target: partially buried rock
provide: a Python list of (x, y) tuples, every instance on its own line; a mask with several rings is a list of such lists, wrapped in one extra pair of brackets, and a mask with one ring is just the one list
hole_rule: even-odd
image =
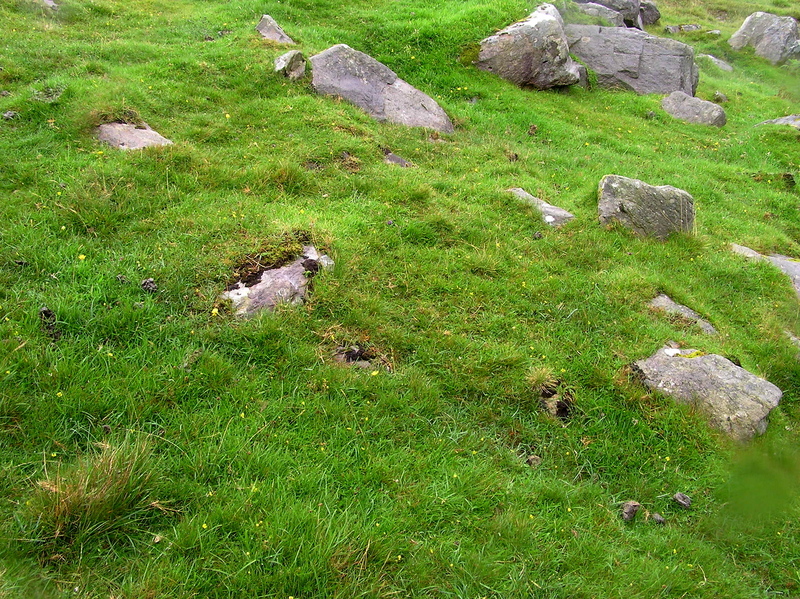
[(294, 45), (295, 43), (293, 39), (289, 37), (275, 20), (270, 15), (264, 14), (255, 29), (266, 39), (281, 44), (287, 44)]
[(249, 286), (240, 280), (219, 296), (231, 301), (237, 315), (243, 317), (250, 317), (262, 310), (273, 310), (280, 303), (299, 304), (305, 300), (310, 279), (318, 270), (333, 267), (333, 260), (326, 255), (320, 254), (314, 246), (304, 246), (302, 255), (290, 263), (278, 268), (266, 269)]
[(379, 121), (387, 121), (411, 127), (424, 127), (451, 134), (454, 129), (451, 121), (442, 108), (431, 98), (401, 79), (390, 69), (373, 58), (344, 44), (339, 44), (311, 57), (312, 69), (312, 85), (318, 93), (341, 97), (351, 102)]
[(747, 247), (732, 243), (731, 247), (734, 252), (749, 258), (768, 261), (778, 268), (790, 278), (798, 296), (800, 299), (800, 260), (779, 254), (774, 254), (767, 256), (761, 254)]
[(622, 14), (605, 6), (591, 2), (586, 3), (577, 4), (577, 7), (582, 13), (606, 21), (608, 25), (616, 27), (625, 27), (625, 22)]
[(147, 278), (141, 282), (140, 286), (142, 290), (148, 293), (154, 293), (158, 291), (158, 287), (153, 278)]
[(106, 143), (112, 147), (124, 150), (131, 150), (142, 149), (147, 147), (171, 145), (173, 142), (157, 133), (146, 124), (141, 124), (137, 125), (125, 123), (107, 123), (99, 126), (97, 135), (99, 140)]
[(773, 64), (782, 64), (792, 58), (800, 58), (800, 40), (797, 21), (790, 16), (780, 17), (771, 13), (757, 12), (747, 17), (740, 29), (731, 36), (729, 43), (733, 49), (740, 50), (746, 46), (754, 47), (756, 55), (763, 57)]
[(559, 207), (551, 205), (543, 200), (533, 196), (521, 188), (512, 188), (507, 190), (526, 203), (532, 206), (541, 213), (542, 218), (544, 222), (553, 227), (559, 227), (574, 219), (574, 215)]
[(306, 67), (306, 60), (302, 52), (296, 50), (292, 50), (278, 57), (274, 62), (275, 68), (275, 72), (283, 75), (291, 80), (297, 80), (301, 78), (305, 75)]
[(542, 459), (539, 455), (528, 455), (526, 458), (526, 462), (530, 467), (535, 468), (541, 465)]
[(756, 125), (757, 126), (768, 124), (786, 125), (794, 128), (800, 130), (800, 114), (796, 115), (791, 115), (775, 119), (768, 120), (761, 122)]
[(690, 508), (692, 501), (690, 497), (682, 492), (677, 492), (672, 498), (682, 507), (686, 509)]
[(694, 51), (690, 46), (675, 40), (657, 37), (636, 29), (571, 24), (565, 27), (571, 53), (575, 55), (591, 70), (595, 72), (600, 87), (629, 89), (641, 94), (659, 93), (664, 94), (679, 90), (691, 95), (695, 92), (699, 77), (697, 66), (694, 61)]
[(662, 108), (670, 115), (680, 120), (694, 124), (710, 125), (720, 127), (725, 125), (727, 121), (725, 112), (718, 104), (687, 95), (681, 91), (676, 91), (662, 100)]
[(42, 328), (47, 335), (54, 341), (56, 341), (60, 338), (61, 334), (56, 325), (57, 321), (57, 318), (54, 312), (45, 306), (39, 310), (39, 316)]
[(564, 30), (564, 23), (557, 9), (552, 4), (542, 4), (525, 20), (515, 23), (497, 33), (481, 41), (480, 53), (475, 64), (478, 68), (495, 74), (520, 86), (538, 89), (548, 89), (553, 87), (573, 85), (579, 82), (580, 77), (577, 64), (570, 57), (569, 46)]
[(687, 320), (694, 322), (701, 330), (707, 334), (713, 335), (717, 333), (716, 329), (709, 322), (705, 320), (696, 312), (688, 307), (675, 302), (665, 294), (660, 294), (650, 302), (649, 307), (679, 316)]
[(15, 111), (7, 111), (3, 113), (3, 119), (6, 120), (12, 120), (19, 117), (19, 113)]
[(706, 59), (718, 68), (722, 70), (727, 72), (731, 72), (734, 70), (732, 66), (726, 62), (712, 55), (706, 54), (699, 54), (697, 58)]
[(736, 365), (722, 356), (704, 353), (691, 349), (662, 348), (649, 358), (635, 362), (632, 367), (647, 387), (665, 394), (679, 403), (690, 404), (707, 417), (712, 426), (726, 433), (737, 441), (746, 442), (756, 435), (765, 432), (768, 422), (768, 415), (780, 402), (783, 393), (776, 386)]
[(701, 30), (701, 26), (697, 24), (680, 24), (682, 25), (669, 26), (665, 27), (665, 32), (673, 34), (684, 32), (689, 32)]
[(727, 103), (729, 101), (727, 96), (723, 93), (719, 91), (715, 91), (714, 95), (713, 96), (713, 101), (719, 104), (723, 103)]
[(414, 165), (410, 162), (406, 161), (406, 160), (387, 149), (388, 150), (384, 150), (384, 161), (385, 163), (399, 166), (403, 168), (408, 168)]
[[(641, 18), (641, 4), (640, 0), (592, 0), (594, 3), (602, 5), (621, 14), (625, 24), (629, 27), (636, 27), (641, 29), (642, 25)], [(582, 2), (582, 0), (577, 1)]]
[(640, 508), (640, 503), (633, 501), (628, 501), (623, 504), (621, 514), (623, 521), (632, 521), (635, 517)]
[(665, 518), (659, 513), (655, 512), (654, 511), (651, 515), (652, 520), (657, 524), (662, 525), (664, 525), (666, 522)]
[(615, 175), (605, 175), (600, 182), (598, 190), (599, 201), (598, 208), (600, 224), (609, 224), (618, 223), (641, 235), (665, 239), (672, 233), (679, 232), (690, 233), (694, 225), (694, 199), (687, 192), (671, 186), (653, 186), (639, 180)]

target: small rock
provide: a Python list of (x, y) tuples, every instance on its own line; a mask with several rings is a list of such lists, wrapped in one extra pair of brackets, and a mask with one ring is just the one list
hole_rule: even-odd
[(636, 514), (640, 508), (640, 503), (633, 501), (628, 501), (623, 504), (621, 513), (623, 521), (631, 521), (635, 518)]
[(715, 91), (714, 95), (713, 96), (713, 101), (719, 104), (728, 102), (729, 100), (727, 96), (723, 93), (719, 91)]
[(574, 215), (563, 209), (552, 205), (542, 200), (531, 195), (521, 188), (512, 188), (507, 190), (521, 200), (537, 209), (541, 215), (543, 221), (553, 227), (559, 227), (574, 219)]
[(717, 36), (721, 36), (721, 30), (715, 29), (714, 30), (710, 30), (706, 32), (709, 35)]
[(670, 26), (665, 27), (665, 31), (669, 33), (674, 34), (682, 32), (690, 32), (700, 30), (701, 26), (697, 24), (680, 24), (682, 25)]
[(691, 506), (692, 501), (690, 497), (683, 493), (679, 492), (672, 497), (676, 502), (684, 508), (687, 509)]
[(300, 79), (305, 75), (306, 67), (306, 60), (302, 52), (296, 50), (292, 50), (276, 58), (274, 64), (276, 73), (280, 73), (291, 80), (296, 80)]
[(656, 113), (654, 111), (650, 110), (645, 114), (645, 118), (649, 120), (651, 120), (655, 118), (656, 117)]
[(277, 43), (294, 45), (295, 43), (284, 31), (270, 15), (264, 14), (256, 27), (256, 29), (262, 36), (264, 38)]
[(6, 120), (11, 120), (17, 118), (18, 118), (19, 114), (18, 112), (9, 110), (3, 113), (3, 119)]
[(171, 145), (173, 142), (165, 138), (152, 129), (145, 123), (137, 125), (126, 123), (107, 123), (99, 126), (97, 131), (99, 140), (104, 142), (113, 147), (124, 150), (134, 150), (154, 146), (160, 146)]
[(542, 458), (540, 456), (536, 455), (530, 455), (526, 457), (526, 462), (530, 467), (534, 468), (538, 467), (541, 463), (542, 462)]
[(543, 234), (539, 231), (537, 231), (533, 233), (532, 238), (535, 240), (539, 240), (543, 238)]
[(153, 543), (155, 544), (159, 544), (163, 539), (164, 538), (160, 535), (155, 535), (153, 539)]
[(130, 283), (128, 279), (125, 275), (119, 274), (117, 275), (116, 276), (116, 280), (120, 283), (125, 284)]
[(617, 27), (625, 27), (625, 20), (622, 14), (617, 11), (597, 3), (588, 2), (586, 3), (579, 3), (576, 7), (584, 14), (604, 20), (606, 22), (602, 24)]
[(153, 278), (147, 278), (141, 282), (140, 286), (143, 291), (150, 293), (155, 293), (158, 289), (158, 288)]
[(718, 68), (722, 70), (727, 72), (731, 72), (734, 70), (732, 66), (726, 62), (712, 55), (706, 54), (699, 54), (697, 58), (706, 59), (708, 60)]
[(670, 314), (674, 314), (686, 319), (692, 321), (707, 334), (712, 335), (718, 333), (711, 323), (704, 319), (696, 312), (686, 306), (674, 302), (670, 297), (665, 294), (660, 294), (649, 303), (652, 308), (666, 312)]
[(403, 168), (408, 168), (414, 165), (401, 157), (388, 150), (384, 150), (385, 157), (384, 160), (387, 164), (391, 164), (399, 166)]
[(665, 518), (660, 514), (656, 512), (655, 512), (651, 514), (651, 517), (655, 523), (660, 525), (664, 525), (666, 522)]

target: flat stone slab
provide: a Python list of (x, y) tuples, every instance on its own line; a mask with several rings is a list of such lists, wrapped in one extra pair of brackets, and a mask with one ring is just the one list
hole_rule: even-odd
[(752, 259), (769, 261), (789, 277), (799, 298), (800, 298), (800, 259), (793, 258), (778, 254), (774, 254), (767, 256), (761, 254), (747, 247), (736, 244), (731, 244), (731, 249), (736, 253)]
[(669, 114), (675, 118), (689, 123), (721, 127), (726, 124), (727, 118), (724, 109), (717, 104), (688, 95), (681, 91), (675, 91), (661, 101), (662, 108)]
[(553, 227), (559, 227), (574, 219), (574, 215), (559, 207), (550, 204), (530, 194), (521, 188), (512, 188), (507, 190), (526, 203), (530, 204), (540, 212), (544, 222)]
[(113, 147), (124, 150), (135, 150), (153, 146), (160, 146), (171, 145), (173, 142), (157, 133), (146, 124), (137, 125), (125, 123), (107, 123), (99, 126), (97, 132), (97, 136), (100, 141), (104, 142)]
[(633, 368), (647, 387), (665, 394), (680, 403), (692, 405), (708, 417), (710, 424), (740, 442), (748, 441), (758, 434), (763, 434), (767, 427), (769, 413), (778, 406), (783, 392), (771, 383), (751, 373), (719, 355), (707, 354), (691, 349), (662, 348), (649, 358), (635, 362)]
[(276, 43), (294, 45), (295, 43), (293, 39), (287, 35), (278, 23), (270, 15), (264, 14), (256, 27), (256, 29), (264, 39), (267, 39)]
[(696, 312), (687, 306), (674, 302), (670, 297), (665, 294), (660, 294), (648, 304), (651, 308), (665, 312), (669, 314), (673, 314), (694, 322), (701, 330), (707, 334), (714, 335), (718, 333), (711, 323), (704, 319)]
[(758, 126), (768, 124), (787, 125), (800, 130), (800, 115), (790, 115), (788, 116), (764, 121), (755, 125)]
[(379, 121), (386, 121), (411, 127), (424, 127), (447, 133), (453, 133), (453, 124), (442, 108), (430, 97), (398, 77), (396, 73), (375, 59), (344, 44), (339, 44), (311, 57), (312, 69), (312, 87), (320, 94), (340, 97), (351, 102)]
[(220, 295), (221, 299), (231, 300), (237, 316), (244, 317), (252, 317), (262, 310), (272, 311), (279, 303), (300, 304), (305, 300), (308, 284), (311, 278), (318, 270), (332, 267), (334, 263), (330, 257), (320, 254), (314, 246), (304, 246), (302, 255), (287, 265), (277, 268), (265, 270), (255, 284), (246, 287), (241, 281)]

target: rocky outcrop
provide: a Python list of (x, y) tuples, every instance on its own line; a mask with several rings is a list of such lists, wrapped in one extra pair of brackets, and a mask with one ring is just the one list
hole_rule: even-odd
[(541, 89), (572, 85), (579, 81), (578, 65), (569, 57), (569, 47), (564, 30), (564, 23), (557, 9), (552, 4), (542, 4), (526, 19), (516, 23), (481, 41), (480, 53), (475, 64), (478, 68), (495, 74), (520, 86)]
[(559, 207), (550, 204), (530, 194), (521, 188), (511, 188), (508, 191), (524, 202), (534, 207), (541, 215), (544, 222), (553, 227), (559, 227), (574, 219), (574, 215)]
[(293, 39), (288, 36), (280, 26), (270, 15), (264, 14), (255, 29), (261, 34), (261, 36), (265, 39), (281, 44), (295, 45), (295, 43)]
[(800, 130), (800, 114), (796, 115), (790, 115), (785, 117), (781, 117), (776, 119), (767, 120), (757, 124), (756, 126), (767, 124), (787, 125), (799, 130)]
[(173, 142), (159, 134), (144, 123), (138, 125), (125, 123), (107, 123), (99, 126), (97, 132), (97, 136), (100, 141), (104, 142), (113, 147), (124, 150), (135, 150), (153, 146), (160, 146), (171, 145)]
[(696, 325), (705, 333), (714, 336), (717, 332), (711, 323), (704, 319), (696, 312), (687, 306), (674, 302), (670, 297), (665, 294), (660, 294), (651, 301), (649, 305), (652, 309), (665, 312), (669, 314), (678, 316), (683, 319), (693, 322)]
[(639, 180), (615, 175), (605, 175), (600, 182), (598, 192), (599, 199), (598, 206), (600, 224), (611, 224), (618, 223), (640, 235), (666, 239), (671, 233), (680, 232), (690, 233), (693, 229), (695, 212), (693, 197), (684, 191), (671, 186), (653, 186)]
[(577, 4), (577, 8), (584, 14), (601, 19), (606, 22), (607, 25), (617, 27), (624, 27), (625, 23), (623, 15), (616, 11), (599, 4), (589, 2), (587, 3)]
[(693, 96), (699, 79), (697, 66), (694, 61), (694, 52), (691, 47), (675, 40), (657, 37), (635, 29), (630, 29), (571, 24), (565, 27), (571, 52), (584, 62), (586, 66), (597, 74), (598, 84), (603, 87), (629, 89), (641, 94), (659, 93), (667, 94), (677, 90)]
[(676, 91), (662, 100), (662, 108), (670, 115), (680, 120), (694, 124), (710, 125), (720, 127), (725, 125), (727, 121), (724, 109), (715, 103), (690, 96), (681, 91)]
[(780, 17), (771, 13), (757, 12), (747, 17), (740, 29), (731, 36), (729, 43), (733, 49), (740, 50), (746, 46), (753, 46), (756, 54), (768, 60), (773, 64), (782, 64), (791, 58), (800, 58), (800, 40), (797, 21), (791, 17)]
[(312, 69), (312, 85), (318, 93), (341, 97), (353, 103), (375, 119), (415, 127), (424, 127), (447, 133), (453, 132), (453, 125), (446, 113), (433, 99), (401, 79), (389, 68), (371, 57), (344, 44), (339, 44), (311, 57)]
[(721, 356), (688, 349), (662, 348), (649, 358), (635, 362), (632, 367), (647, 387), (665, 394), (680, 403), (692, 405), (707, 417), (712, 426), (728, 434), (737, 441), (746, 442), (757, 434), (763, 434), (767, 427), (769, 414), (780, 402), (783, 393), (778, 387), (738, 366)]
[(602, 5), (622, 15), (625, 26), (632, 27), (642, 28), (640, 16), (640, 0), (591, 0), (593, 3)]
[(280, 73), (291, 80), (297, 80), (301, 78), (305, 75), (306, 65), (306, 60), (303, 54), (297, 50), (293, 50), (276, 58), (274, 64), (276, 73)]
[(796, 291), (800, 299), (800, 259), (796, 259), (786, 256), (778, 254), (772, 254), (768, 256), (763, 255), (747, 247), (736, 244), (731, 244), (731, 249), (736, 253), (752, 259), (768, 261), (778, 268), (789, 277)]

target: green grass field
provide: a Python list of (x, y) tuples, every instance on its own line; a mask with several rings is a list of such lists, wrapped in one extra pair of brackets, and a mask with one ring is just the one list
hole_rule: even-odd
[[(376, 597), (539, 598), (751, 598), (800, 596), (799, 362), (785, 331), (800, 335), (800, 303), (788, 279), (770, 266), (731, 254), (729, 243), (800, 257), (800, 196), (786, 175), (800, 176), (800, 135), (790, 127), (753, 127), (760, 121), (800, 112), (800, 65), (772, 66), (749, 50), (733, 53), (726, 40), (756, 9), (800, 17), (797, 3), (784, 0), (660, 1), (660, 25), (702, 23), (704, 31), (673, 36), (734, 65), (732, 74), (701, 60), (700, 98), (726, 93), (728, 124), (721, 129), (682, 123), (660, 110), (660, 97), (604, 89), (528, 92), (462, 63), (477, 41), (529, 13), (536, 6), (519, 0), (357, 0), (345, 4), (322, 0), (65, 0), (55, 13), (31, 0), (0, 0), (0, 110), (20, 113), (0, 127), (0, 597), (183, 598), (263, 597), (287, 599)], [(742, 448), (708, 427), (703, 416), (649, 391), (630, 378), (627, 367), (670, 341), (734, 358), (785, 391), (765, 436)], [(272, 14), (308, 57), (339, 42), (368, 53), (437, 100), (457, 125), (452, 136), (376, 122), (348, 103), (314, 94), (307, 79), (293, 84), (273, 73), (273, 60), (287, 50), (262, 40), (254, 29), (262, 13)], [(244, 257), (255, 252), (281, 256), (307, 236), (331, 255), (337, 266), (316, 278), (309, 302), (244, 322), (217, 298)], [(660, 242), (598, 225), (596, 188), (601, 176), (612, 173), (683, 188), (696, 198), (696, 232)], [(94, 139), (95, 125), (119, 118), (141, 118), (176, 144), (134, 152), (115, 151)], [(699, 312), (721, 332), (715, 337), (648, 309), (648, 301), (662, 291)], [(504, 190), (516, 186), (577, 215), (560, 231), (547, 228), (536, 213)], [(543, 414), (533, 382), (552, 377), (575, 402), (566, 421)], [(334, 362), (335, 348), (358, 344), (376, 356), (373, 369), (355, 369)], [(619, 507), (630, 499), (643, 505), (634, 522), (622, 522)], [(383, 163), (383, 147), (416, 164), (407, 170)], [(694, 498), (690, 511), (670, 499), (679, 490)], [(45, 306), (57, 317), (49, 328), (38, 313)], [(155, 294), (138, 287), (149, 276), (159, 285)], [(664, 527), (647, 517), (663, 513)]]

